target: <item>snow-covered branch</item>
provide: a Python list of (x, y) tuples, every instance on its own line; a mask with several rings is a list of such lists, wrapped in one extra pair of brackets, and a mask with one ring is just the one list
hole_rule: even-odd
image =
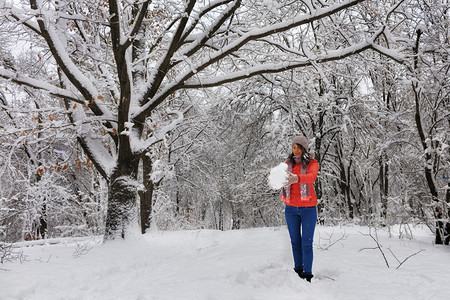
[[(89, 101), (98, 96), (98, 92), (91, 80), (84, 75), (72, 60), (67, 52), (67, 50), (60, 38), (60, 33), (50, 20), (46, 18), (45, 14), (42, 14), (37, 20), (42, 36), (46, 41), (53, 56), (61, 69), (70, 81), (79, 91), (87, 101)], [(30, 0), (33, 9), (38, 10), (40, 9), (37, 4), (36, 0)]]
[[(22, 24), (36, 33), (40, 35), (41, 33), (38, 24), (29, 19), (35, 16), (33, 16), (34, 14), (30, 11), (25, 11), (17, 8), (13, 6), (7, 8), (10, 12), (11, 17), (16, 20), (17, 23)], [(0, 7), (1, 10), (4, 7)]]
[(204, 78), (206, 79), (194, 78), (186, 82), (183, 86), (184, 88), (188, 88), (211, 87), (251, 77), (257, 75), (268, 73), (277, 73), (293, 69), (312, 65), (314, 63), (323, 63), (342, 59), (349, 56), (366, 50), (371, 48), (371, 44), (367, 40), (356, 45), (351, 46), (344, 49), (330, 51), (324, 55), (311, 56), (311, 57), (289, 62), (263, 64), (259, 66), (236, 72), (226, 75), (213, 78)]
[(89, 103), (80, 96), (82, 95), (77, 95), (79, 91), (73, 91), (57, 87), (51, 84), (47, 83), (42, 80), (29, 77), (21, 75), (16, 72), (11, 71), (0, 68), (0, 77), (4, 78), (13, 82), (17, 84), (26, 86), (45, 91), (54, 96), (59, 98), (63, 98), (69, 100), (82, 104), (86, 104)]
[[(202, 60), (194, 67), (178, 76), (176, 81), (167, 87), (156, 95), (156, 91), (160, 86), (166, 72), (169, 60), (170, 62), (170, 56), (176, 55), (173, 51), (173, 42), (179, 40), (179, 37), (175, 34), (172, 40), (172, 46), (167, 50), (166, 55), (155, 69), (156, 73), (151, 76), (152, 81), (148, 83), (148, 86), (144, 92), (142, 97), (146, 103), (139, 109), (133, 113), (133, 116), (140, 117), (146, 115), (163, 101), (167, 95), (180, 88), (187, 87), (185, 83), (199, 72), (216, 63), (228, 56), (236, 52), (251, 41), (253, 41), (306, 24), (313, 22), (331, 15), (361, 2), (364, 0), (349, 0), (324, 8), (319, 8), (310, 14), (298, 16), (290, 20), (281, 22), (261, 28), (251, 30), (235, 40), (227, 43), (222, 47), (212, 53), (206, 58)], [(253, 75), (262, 74), (266, 70), (270, 73), (274, 67), (269, 65), (255, 70)], [(303, 61), (294, 65), (283, 65), (283, 69), (290, 69), (310, 64)], [(248, 77), (244, 74), (239, 74), (233, 81)], [(220, 82), (230, 82), (227, 79)], [(231, 8), (229, 12), (234, 11)], [(238, 5), (239, 1), (234, 4)]]
[(134, 37), (138, 32), (142, 25), (144, 18), (147, 13), (148, 7), (151, 1), (147, 0), (148, 1), (143, 2), (138, 14), (137, 15), (132, 26), (129, 34), (128, 34), (126, 42), (122, 44), (124, 48), (128, 48), (131, 44)]
[[(229, 6), (227, 8), (221, 15), (221, 17), (214, 21), (208, 29), (203, 32), (201, 36), (197, 36), (189, 46), (185, 49), (179, 53), (177, 53), (178, 56), (185, 57), (183, 56), (189, 57), (196, 53), (200, 48), (204, 46), (207, 41), (213, 36), (230, 17), (236, 10), (239, 6), (241, 1), (236, 0)], [(189, 32), (193, 30), (192, 27)], [(187, 34), (183, 37), (186, 38)], [(180, 41), (184, 41), (183, 39)]]
[[(120, 134), (128, 134), (131, 140), (132, 150), (136, 153), (143, 153), (147, 150), (153, 145), (165, 139), (166, 134), (174, 130), (184, 119), (184, 113), (186, 112), (168, 110), (168, 115), (172, 114), (177, 116), (176, 119), (172, 120), (169, 124), (164, 126), (153, 133), (153, 136), (145, 140), (144, 140), (139, 136), (132, 130), (123, 132)], [(191, 108), (189, 108), (185, 111), (187, 111)]]
[(372, 43), (371, 46), (372, 49), (381, 54), (388, 57), (393, 60), (401, 64), (407, 63), (406, 62), (406, 58), (404, 54), (403, 54), (398, 50), (391, 49), (387, 48), (375, 43)]
[[(183, 34), (182, 38), (180, 40), (184, 42), (185, 42), (188, 37), (188, 36), (192, 36), (192, 32), (196, 27), (199, 23), (203, 16), (215, 9), (221, 6), (233, 1), (233, 0), (219, 0), (217, 1), (211, 1), (208, 6), (206, 6), (199, 12), (193, 15), (193, 19), (194, 21), (188, 26)], [(194, 39), (191, 41), (195, 41), (198, 39)], [(235, 2), (239, 2), (240, 4), (240, 1), (234, 1)], [(212, 26), (209, 28), (214, 27), (216, 26)], [(208, 31), (211, 32), (211, 30)]]

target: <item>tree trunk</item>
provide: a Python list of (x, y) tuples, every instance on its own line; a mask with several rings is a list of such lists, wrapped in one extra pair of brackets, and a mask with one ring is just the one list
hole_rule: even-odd
[(387, 215), (387, 211), (388, 183), (388, 171), (389, 173), (388, 165), (386, 161), (386, 156), (384, 152), (379, 158), (379, 163), (380, 169), (379, 173), (380, 179), (380, 196), (382, 207), (381, 216), (385, 221), (386, 219)]
[(218, 229), (222, 231), (224, 231), (224, 221), (223, 204), (223, 200), (221, 200), (219, 201), (218, 218)]
[[(420, 105), (420, 89), (418, 89), (418, 83), (412, 82), (412, 88), (414, 93), (415, 101), (415, 118), (416, 126), (425, 155), (425, 169), (424, 167), (426, 181), (429, 188), (432, 199), (436, 204), (438, 201), (438, 190), (435, 182), (433, 176), (432, 169), (433, 171), (432, 162), (432, 153), (431, 144), (427, 144), (427, 136), (426, 136), (422, 121)], [(437, 204), (434, 210), (434, 215), (436, 219), (435, 238), (435, 244), (443, 244), (444, 225), (441, 220), (443, 216), (442, 207), (441, 209)], [(416, 43), (413, 49), (414, 57), (414, 70), (418, 70), (418, 53), (419, 43), (422, 32), (420, 29), (418, 29)]]
[(111, 240), (120, 237), (124, 238), (128, 228), (136, 216), (136, 204), (137, 188), (136, 173), (124, 174), (117, 170), (114, 174), (108, 187), (108, 205), (106, 221), (105, 236), (105, 240)]
[(141, 231), (143, 235), (146, 231), (146, 230), (150, 228), (151, 223), (152, 205), (152, 197), (154, 189), (154, 183), (150, 180), (150, 175), (152, 168), (152, 164), (151, 160), (145, 153), (142, 157), (142, 169), (143, 175), (142, 177), (144, 189), (145, 190), (139, 191), (140, 209), (140, 217)]
[[(125, 130), (124, 121), (129, 111), (125, 109), (126, 114), (119, 109), (119, 122), (118, 126), (119, 132), (119, 151), (117, 161), (117, 166), (112, 173), (108, 185), (108, 205), (106, 221), (105, 235), (105, 239), (114, 239), (119, 236), (123, 238), (131, 222), (136, 221), (137, 215), (137, 208), (136, 204), (137, 198), (137, 191), (138, 183), (137, 178), (140, 155), (133, 152), (131, 149), (130, 141), (128, 136), (120, 133)], [(127, 103), (127, 100), (122, 101)]]
[[(318, 162), (320, 167), (322, 161), (322, 156), (321, 152), (322, 144), (323, 130), (323, 126), (325, 113), (323, 110), (320, 114), (318, 125), (317, 127), (319, 131), (318, 133), (314, 128), (313, 133), (316, 138), (315, 145), (314, 157)], [(318, 201), (322, 199), (323, 192), (322, 187), (322, 183), (321, 176), (318, 177), (314, 185), (315, 190)], [(318, 216), (319, 222), (324, 222), (324, 218), (323, 214), (324, 210), (324, 204), (321, 200), (317, 206)], [(320, 168), (319, 171), (320, 174)]]
[(47, 232), (47, 226), (48, 228), (47, 221), (47, 209), (45, 201), (46, 201), (44, 198), (44, 203), (41, 208), (41, 214), (39, 220), (38, 235), (40, 235), (40, 238), (45, 239)]
[(243, 215), (243, 212), (239, 204), (232, 203), (232, 230), (239, 230), (241, 227)]
[(340, 171), (339, 169), (340, 175), (340, 185), (341, 193), (343, 194), (345, 202), (347, 203), (348, 211), (348, 217), (352, 220), (354, 217), (354, 202), (351, 197), (350, 180), (351, 161), (352, 161), (351, 154), (349, 157), (349, 162), (347, 166), (346, 165), (344, 157), (344, 152), (342, 143), (339, 136), (337, 144), (337, 149)]
[[(136, 211), (137, 189), (137, 175), (140, 156), (132, 151), (128, 135), (122, 133), (128, 130), (126, 123), (136, 121), (129, 119), (131, 102), (131, 79), (129, 75), (129, 69), (128, 58), (126, 54), (127, 49), (121, 42), (121, 33), (119, 13), (119, 7), (117, 1), (109, 1), (109, 6), (111, 30), (111, 37), (115, 61), (117, 67), (120, 90), (120, 94), (117, 119), (118, 147), (117, 165), (110, 177), (108, 189), (108, 207), (106, 220), (105, 239), (113, 239), (119, 236), (124, 238), (127, 230), (134, 217)], [(143, 123), (135, 123), (130, 129), (141, 135)]]
[(447, 178), (448, 182), (446, 195), (447, 211), (447, 217), (448, 221), (445, 226), (445, 233), (444, 231), (445, 238), (444, 243), (445, 245), (449, 245), (450, 241), (450, 180), (448, 179), (448, 175), (447, 173)]

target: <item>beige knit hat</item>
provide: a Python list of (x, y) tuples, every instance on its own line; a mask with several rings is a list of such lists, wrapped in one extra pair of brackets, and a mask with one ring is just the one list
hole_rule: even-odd
[(306, 151), (307, 153), (309, 149), (309, 143), (307, 138), (303, 136), (295, 136), (292, 141), (292, 145), (294, 144), (298, 144), (302, 146)]

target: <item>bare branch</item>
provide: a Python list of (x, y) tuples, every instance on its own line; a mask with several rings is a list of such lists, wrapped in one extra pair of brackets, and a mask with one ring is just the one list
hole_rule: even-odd
[(375, 238), (369, 231), (369, 234), (364, 234), (360, 232), (363, 236), (370, 236), (374, 242), (375, 242), (377, 246), (373, 248), (364, 248), (360, 249), (360, 251), (368, 249), (378, 249), (382, 255), (386, 265), (387, 265), (388, 268), (390, 268), (388, 261), (385, 255), (381, 245), (378, 240), (378, 238)]
[(402, 261), (400, 263), (400, 260), (398, 259), (390, 248), (388, 248), (388, 249), (397, 261), (400, 264), (395, 268), (398, 269), (407, 261), (407, 260), (416, 255), (417, 255), (422, 252), (426, 250), (424, 249), (422, 249), (412, 254), (407, 257)]

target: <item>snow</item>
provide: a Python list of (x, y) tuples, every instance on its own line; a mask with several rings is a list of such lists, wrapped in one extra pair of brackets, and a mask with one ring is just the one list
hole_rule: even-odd
[(270, 187), (275, 190), (280, 189), (287, 183), (288, 179), (289, 176), (287, 172), (288, 166), (286, 163), (280, 163), (279, 165), (271, 169), (268, 178), (268, 182)]
[[(1, 299), (160, 299), (332, 299), (358, 300), (363, 299), (450, 299), (449, 275), (450, 263), (450, 250), (448, 246), (433, 245), (433, 235), (427, 228), (416, 227), (411, 230), (413, 239), (399, 238), (399, 227), (392, 228), (390, 238), (388, 230), (377, 232), (378, 239), (391, 267), (387, 267), (379, 250), (371, 249), (377, 245), (370, 237), (363, 235), (369, 232), (367, 227), (347, 225), (332, 227), (318, 226), (315, 234), (313, 271), (315, 276), (311, 284), (301, 280), (293, 271), (289, 237), (285, 226), (227, 231), (206, 230), (165, 232), (153, 231), (145, 235), (134, 235), (131, 239), (110, 241), (103, 244), (92, 241), (28, 247), (22, 249), (27, 261), (22, 263), (10, 262), (0, 266), (0, 281)], [(401, 261), (416, 252), (397, 270), (398, 263), (390, 251)]]

